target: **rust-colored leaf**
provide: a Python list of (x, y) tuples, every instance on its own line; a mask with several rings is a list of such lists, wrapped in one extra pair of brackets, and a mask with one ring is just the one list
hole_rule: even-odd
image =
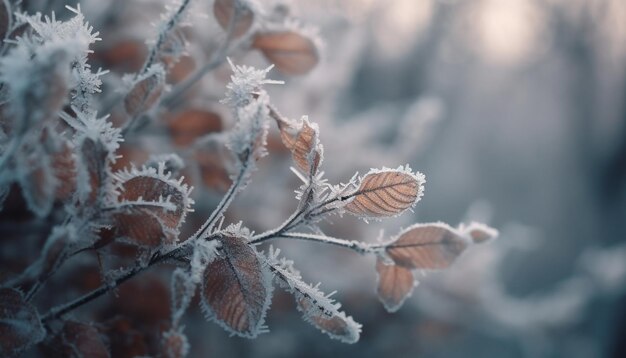
[(397, 265), (411, 269), (443, 269), (449, 267), (460, 254), (470, 245), (470, 240), (447, 225), (440, 223), (432, 223), (430, 224), (416, 224), (402, 231), (396, 239), (386, 247), (387, 254)]
[(319, 142), (319, 130), (316, 125), (309, 122), (307, 117), (303, 117), (299, 123), (291, 123), (283, 121), (278, 121), (278, 125), (280, 130), (281, 138), (285, 146), (291, 151), (293, 159), (298, 169), (309, 175), (314, 176), (317, 172), (322, 159), (322, 148)]
[(271, 278), (267, 268), (261, 262), (254, 249), (247, 243), (245, 238), (229, 235), (220, 239), (223, 256), (208, 264), (204, 272), (201, 292), (202, 296), (202, 305), (208, 319), (215, 321), (233, 334), (244, 337), (253, 338), (262, 332), (264, 317), (269, 305), (272, 291)]
[(156, 103), (160, 97), (165, 85), (163, 73), (155, 72), (142, 79), (135, 83), (124, 99), (124, 105), (127, 113), (132, 117), (134, 117), (150, 110)]
[(460, 229), (472, 239), (474, 243), (481, 243), (489, 241), (495, 239), (498, 235), (498, 230), (481, 223), (476, 222), (472, 222), (464, 228)]
[(0, 356), (11, 356), (19, 354), (20, 352), (43, 339), (45, 335), (45, 330), (41, 324), (39, 316), (36, 310), (32, 305), (25, 301), (22, 295), (19, 291), (9, 288), (0, 288)]
[(420, 173), (414, 174), (406, 170), (384, 170), (380, 171), (373, 171), (367, 174), (360, 182), (358, 189), (347, 196), (352, 198), (344, 208), (348, 213), (364, 218), (379, 218), (395, 216), (400, 214), (414, 205), (421, 197), (423, 190), (424, 177)]
[[(232, 35), (232, 36), (239, 37), (247, 32), (250, 28), (254, 19), (254, 13), (242, 2), (238, 0), (215, 0), (213, 9), (216, 20), (221, 27), (226, 30), (230, 27), (230, 21), (234, 21)], [(236, 18), (232, 19), (235, 12), (236, 14)]]
[(376, 269), (378, 274), (378, 285), (377, 290), (378, 296), (386, 309), (390, 312), (394, 312), (398, 310), (406, 299), (411, 295), (416, 284), (412, 271), (407, 268), (393, 264), (387, 264), (378, 257), (376, 265)]
[(62, 330), (58, 333), (44, 349), (49, 357), (55, 357), (98, 358), (106, 358), (111, 356), (99, 333), (94, 327), (89, 324), (73, 321), (66, 321), (63, 326)]
[(351, 317), (347, 317), (343, 312), (325, 312), (319, 309), (313, 299), (309, 296), (299, 295), (297, 300), (298, 308), (303, 313), (305, 320), (312, 324), (332, 338), (337, 339), (345, 343), (356, 343), (360, 336), (360, 326), (353, 321)]
[(116, 237), (122, 237), (128, 240), (132, 243), (136, 245), (148, 247), (157, 247), (163, 243), (167, 243), (171, 244), (175, 242), (176, 238), (173, 234), (165, 231), (157, 218), (147, 213), (140, 209), (134, 209), (130, 208), (123, 212), (116, 213), (112, 215), (114, 222)]
[(319, 60), (319, 56), (317, 48), (312, 40), (296, 32), (270, 32), (257, 34), (254, 39), (252, 46), (262, 52), (264, 56), (282, 72), (289, 75), (299, 75), (306, 74), (315, 67)]
[(77, 185), (80, 200), (88, 205), (95, 205), (99, 200), (102, 193), (102, 188), (106, 175), (105, 167), (106, 163), (107, 152), (100, 141), (96, 141), (90, 138), (86, 137), (79, 146), (77, 150), (81, 165), (78, 166)]
[(187, 356), (189, 349), (189, 344), (186, 335), (179, 329), (173, 329), (168, 331), (163, 334), (162, 345), (162, 351), (160, 357), (165, 358), (183, 358)]
[(56, 189), (56, 198), (62, 200), (68, 200), (76, 190), (76, 165), (71, 146), (64, 142), (60, 150), (52, 154), (52, 165), (54, 172), (59, 184)]
[(197, 139), (209, 133), (218, 132), (222, 131), (222, 123), (220, 117), (215, 113), (199, 109), (190, 109), (177, 114), (169, 120), (167, 124), (172, 140), (175, 145), (183, 147), (190, 145)]

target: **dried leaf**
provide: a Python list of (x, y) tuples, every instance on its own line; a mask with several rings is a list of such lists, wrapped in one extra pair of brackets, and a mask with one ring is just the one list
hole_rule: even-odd
[(305, 115), (298, 124), (290, 123), (283, 121), (278, 121), (278, 125), (280, 130), (281, 138), (285, 146), (291, 151), (293, 159), (299, 169), (310, 176), (314, 176), (317, 172), (322, 159), (322, 147), (319, 141), (319, 130), (316, 124), (309, 122)]
[(316, 46), (312, 40), (296, 32), (270, 32), (257, 34), (254, 39), (252, 46), (262, 52), (264, 56), (282, 72), (289, 75), (300, 75), (305, 74), (315, 67), (319, 60), (319, 55)]
[(122, 237), (136, 245), (153, 248), (157, 247), (163, 243), (173, 244), (176, 240), (176, 236), (169, 232), (163, 230), (163, 227), (157, 218), (144, 212), (139, 209), (131, 209), (126, 210), (125, 212), (115, 213), (112, 216), (114, 223), (116, 237)]
[(247, 32), (250, 28), (254, 19), (254, 13), (250, 10), (246, 4), (239, 0), (216, 0), (214, 3), (214, 14), (219, 25), (226, 30), (229, 28), (231, 20), (237, 9), (234, 26), (232, 33), (232, 36), (239, 37)]
[(305, 320), (312, 324), (332, 338), (339, 340), (345, 343), (355, 343), (359, 340), (360, 334), (360, 325), (354, 322), (351, 317), (346, 316), (345, 313), (337, 311), (331, 312), (326, 312), (319, 309), (316, 304), (315, 300), (308, 296), (300, 295), (297, 300), (298, 304), (298, 309), (304, 314)]
[(498, 235), (498, 230), (481, 223), (476, 222), (472, 222), (468, 225), (460, 229), (463, 233), (467, 234), (472, 239), (474, 243), (482, 243), (491, 240), (495, 239)]
[(124, 103), (126, 111), (132, 118), (150, 110), (156, 103), (160, 97), (165, 85), (164, 76), (162, 72), (155, 71), (146, 77), (136, 82), (126, 96), (124, 100)]
[(167, 125), (172, 139), (175, 145), (183, 147), (190, 145), (197, 139), (207, 134), (215, 132), (220, 132), (222, 128), (221, 118), (215, 113), (199, 109), (191, 109), (179, 113), (168, 121)]
[(162, 351), (160, 357), (165, 358), (183, 358), (187, 356), (189, 352), (189, 344), (186, 336), (181, 329), (172, 329), (163, 333), (162, 346)]
[(0, 288), (0, 356), (11, 356), (16, 355), (28, 347), (41, 341), (45, 336), (45, 330), (41, 324), (39, 316), (36, 310), (32, 305), (25, 301), (22, 295), (19, 291), (9, 288)]
[(423, 191), (424, 176), (420, 173), (414, 174), (408, 169), (401, 168), (394, 170), (373, 170), (361, 179), (358, 189), (341, 200), (352, 199), (343, 207), (346, 211), (354, 215), (364, 218), (379, 218), (396, 216), (415, 205), (416, 202), (421, 198)]
[(269, 307), (272, 292), (271, 277), (267, 267), (262, 264), (255, 250), (247, 243), (245, 238), (231, 235), (227, 235), (220, 239), (223, 256), (208, 264), (205, 270), (202, 285), (202, 305), (207, 318), (215, 321), (231, 333), (242, 337), (253, 338), (263, 331), (264, 317)]
[(78, 146), (77, 150), (79, 161), (77, 177), (77, 187), (79, 200), (88, 205), (96, 205), (100, 200), (102, 193), (103, 186), (106, 176), (105, 166), (106, 164), (106, 158), (108, 154), (103, 144), (99, 141), (94, 140), (86, 136)]
[(60, 200), (68, 200), (76, 190), (76, 163), (73, 155), (71, 146), (67, 143), (63, 143), (61, 150), (52, 154), (52, 165), (54, 172), (59, 184), (56, 190), (56, 198)]
[(397, 265), (411, 269), (443, 269), (449, 267), (453, 262), (470, 244), (469, 239), (447, 225), (440, 223), (433, 223), (429, 224), (416, 224), (402, 231), (397, 238), (386, 247), (386, 251), (389, 256)]
[(390, 312), (394, 312), (398, 310), (406, 299), (410, 297), (416, 284), (412, 271), (404, 267), (393, 264), (387, 264), (379, 257), (376, 264), (376, 268), (378, 275), (378, 285), (377, 290), (378, 296), (386, 309)]
[(2, 0), (0, 3), (0, 41), (4, 40), (11, 27), (12, 17), (11, 15), (12, 11), (8, 0)]
[(172, 275), (171, 291), (172, 301), (172, 320), (174, 325), (177, 325), (179, 321), (188, 307), (195, 293), (196, 285), (192, 279), (191, 274), (179, 268), (174, 271)]
[(94, 327), (89, 324), (73, 321), (66, 321), (62, 329), (45, 348), (49, 356), (57, 356), (83, 358), (106, 358), (111, 356), (99, 333)]

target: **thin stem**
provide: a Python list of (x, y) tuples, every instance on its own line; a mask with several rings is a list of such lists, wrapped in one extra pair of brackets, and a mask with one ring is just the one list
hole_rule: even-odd
[(191, 0), (183, 0), (183, 1), (177, 10), (170, 18), (166, 23), (164, 29), (158, 33), (159, 35), (155, 44), (152, 48), (148, 57), (142, 69), (139, 73), (141, 74), (145, 73), (148, 69), (156, 60), (158, 54), (165, 42), (169, 36), (169, 32), (176, 26), (179, 21), (182, 14), (186, 9), (189, 5)]
[(181, 95), (189, 89), (198, 81), (204, 77), (207, 73), (222, 64), (226, 58), (230, 44), (234, 36), (235, 25), (239, 16), (240, 16), (238, 7), (235, 5), (233, 13), (226, 30), (226, 37), (218, 49), (213, 54), (209, 62), (189, 76), (185, 81), (178, 85), (167, 95), (162, 99), (161, 105), (167, 108), (171, 108)]
[(143, 266), (136, 266), (128, 272), (114, 281), (112, 284), (104, 285), (82, 296), (71, 302), (54, 307), (47, 312), (44, 316), (43, 314), (41, 321), (45, 323), (49, 321), (60, 317), (86, 304), (112, 290), (124, 282), (128, 280), (152, 266), (156, 264), (164, 262), (169, 259), (176, 259), (177, 254), (183, 250), (190, 242), (184, 242), (184, 243), (163, 254), (158, 254), (153, 257), (147, 265)]
[(333, 245), (350, 249), (361, 254), (371, 254), (379, 252), (385, 246), (380, 244), (369, 244), (353, 240), (348, 240), (321, 235), (302, 233), (285, 233), (266, 237), (262, 240), (254, 240), (249, 243), (253, 244), (257, 244), (271, 239), (284, 238), (303, 240)]
[(232, 202), (243, 181), (243, 178), (247, 172), (248, 165), (244, 162), (240, 171), (237, 177), (228, 190), (216, 208), (211, 214), (210, 216), (201, 227), (188, 241), (199, 238), (208, 231), (212, 230), (213, 227), (217, 219), (225, 212)]

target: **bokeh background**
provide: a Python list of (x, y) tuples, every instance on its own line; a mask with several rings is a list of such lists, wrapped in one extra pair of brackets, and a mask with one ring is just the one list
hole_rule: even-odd
[[(307, 26), (316, 27), (323, 46), (319, 65), (306, 76), (288, 77), (274, 70), (269, 77), (286, 81), (285, 85), (268, 88), (273, 104), (292, 119), (305, 115), (319, 124), (325, 154), (323, 170), (332, 182), (346, 181), (357, 171), (364, 173), (372, 167), (409, 165), (427, 175), (426, 194), (414, 212), (393, 220), (366, 224), (354, 218), (334, 218), (324, 229), (334, 236), (373, 242), (381, 235), (392, 235), (414, 222), (444, 221), (451, 224), (479, 220), (501, 230), (498, 241), (472, 248), (449, 270), (424, 276), (412, 296), (396, 314), (387, 313), (376, 297), (374, 260), (341, 249), (300, 242), (275, 242), (311, 282), (319, 281), (326, 292), (335, 291), (346, 312), (364, 325), (360, 342), (350, 346), (331, 340), (301, 319), (290, 296), (277, 292), (267, 321), (271, 332), (253, 340), (231, 337), (217, 325), (205, 321), (199, 309), (192, 310), (185, 320), (193, 357), (543, 357), (626, 357), (626, 59), (626, 3), (622, 0), (257, 0), (262, 9), (281, 6)], [(92, 57), (94, 65), (112, 70), (104, 79), (103, 97), (114, 91), (124, 73), (138, 70), (145, 55), (144, 41), (154, 37), (154, 26), (163, 7), (164, 1), (83, 0), (80, 6), (103, 40)], [(254, 181), (229, 212), (229, 221), (240, 221), (260, 232), (280, 224), (297, 204), (292, 195), (299, 182), (289, 170), (289, 158), (274, 128), (269, 153)], [(199, 0), (190, 22), (187, 52), (169, 79), (175, 83), (208, 58), (222, 30), (213, 19), (211, 0)], [(203, 131), (221, 131), (233, 126), (227, 110), (219, 104), (230, 71), (226, 64), (207, 76), (186, 98), (186, 106), (217, 114), (204, 122)], [(225, 185), (216, 164), (204, 157), (203, 169), (189, 175), (208, 185), (195, 188), (197, 221), (216, 204)], [(167, 280), (146, 279), (129, 290), (151, 302), (167, 299)], [(141, 138), (142, 148), (159, 153), (177, 149), (177, 144), (162, 145), (157, 131)], [(268, 64), (258, 51), (234, 53), (234, 62), (264, 67)], [(147, 156), (130, 141), (122, 149), (127, 157), (118, 164), (141, 163)], [(63, 1), (23, 1), (34, 9), (63, 13)], [(128, 307), (119, 311), (133, 317), (142, 307)], [(160, 321), (147, 310), (140, 319)], [(187, 226), (191, 232), (198, 226), (193, 217)], [(101, 319), (111, 317), (103, 303)], [(167, 128), (171, 117), (161, 119)]]

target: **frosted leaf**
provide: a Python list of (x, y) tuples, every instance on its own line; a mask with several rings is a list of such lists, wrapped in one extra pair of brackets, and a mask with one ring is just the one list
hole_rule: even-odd
[(187, 309), (195, 293), (196, 285), (191, 274), (178, 267), (172, 274), (171, 290), (172, 302), (172, 321), (174, 325), (177, 325), (180, 320)]
[(104, 184), (107, 176), (106, 167), (106, 158), (108, 153), (104, 145), (99, 140), (95, 140), (89, 137), (85, 137), (77, 147), (77, 152), (80, 164), (77, 168), (77, 193), (79, 201), (88, 205), (97, 205), (102, 199)]
[(377, 292), (380, 299), (387, 311), (394, 312), (398, 310), (407, 298), (411, 296), (414, 288), (417, 284), (411, 270), (407, 268), (393, 264), (386, 264), (379, 256), (376, 263), (376, 268), (378, 275), (378, 283)]
[(163, 91), (165, 84), (165, 71), (162, 65), (158, 64), (148, 69), (145, 73), (135, 79), (132, 83), (129, 90), (124, 99), (124, 104), (126, 112), (132, 117), (135, 117), (152, 109), (159, 99)]
[(226, 135), (220, 134), (213, 134), (203, 138), (195, 147), (193, 153), (194, 162), (198, 167), (201, 179), (204, 185), (209, 188), (220, 191), (226, 191), (231, 185), (232, 181), (229, 174), (229, 168), (233, 160), (232, 156), (225, 144)]
[(55, 175), (51, 160), (43, 151), (41, 147), (35, 147), (32, 152), (26, 154), (26, 150), (19, 152), (17, 158), (16, 157), (18, 181), (22, 189), (22, 193), (30, 210), (38, 216), (43, 217), (47, 216), (53, 205), (55, 198), (56, 189), (58, 186), (58, 181)]
[(76, 190), (76, 178), (77, 174), (76, 163), (76, 157), (74, 156), (73, 149), (69, 142), (64, 141), (59, 149), (52, 154), (52, 167), (54, 171), (54, 174), (58, 181), (58, 185), (56, 191), (56, 198), (63, 200), (69, 199)]
[(45, 330), (41, 324), (39, 316), (36, 310), (32, 305), (25, 301), (22, 295), (19, 291), (9, 288), (0, 288), (0, 356), (11, 356), (16, 355), (32, 345), (37, 343), (45, 337)]
[(190, 347), (186, 335), (183, 333), (182, 328), (173, 328), (168, 331), (163, 333), (162, 342), (162, 347), (161, 354), (157, 357), (164, 358), (183, 358), (187, 356), (189, 352)]
[(231, 34), (235, 37), (239, 37), (247, 32), (250, 28), (254, 19), (254, 14), (245, 1), (241, 0), (215, 0), (213, 9), (215, 17), (218, 23), (223, 29), (227, 30), (231, 21), (236, 7), (237, 11), (237, 16), (234, 20), (234, 28)]
[(263, 91), (263, 86), (267, 84), (282, 84), (285, 82), (266, 79), (266, 76), (273, 67), (272, 65), (263, 70), (259, 70), (252, 67), (234, 65), (230, 59), (227, 59), (233, 72), (230, 82), (226, 86), (227, 90), (224, 99), (219, 102), (229, 105), (232, 109), (248, 105), (259, 93)]
[(60, 332), (46, 345), (45, 349), (50, 355), (67, 357), (86, 358), (108, 358), (110, 355), (107, 347), (103, 341), (102, 337), (96, 328), (89, 324), (75, 321), (65, 321), (63, 327)]
[(145, 167), (140, 170), (133, 168), (115, 174), (117, 190), (119, 194), (112, 205), (115, 228), (119, 234), (138, 244), (153, 247), (163, 242), (170, 244), (175, 243), (179, 229), (191, 207), (193, 201), (190, 197), (190, 189), (187, 185), (182, 183), (182, 178), (178, 180), (171, 178), (171, 174), (165, 172), (165, 164), (161, 162), (158, 168)]
[(0, 3), (0, 41), (4, 40), (12, 25), (12, 14), (11, 7), (8, 0), (2, 0)]
[(319, 129), (316, 123), (309, 122), (308, 117), (304, 116), (297, 122), (278, 121), (282, 141), (285, 146), (291, 151), (292, 157), (298, 169), (310, 177), (312, 177), (316, 175), (322, 160), (323, 149), (319, 141)]
[(423, 194), (423, 185), (425, 181), (423, 174), (419, 173), (413, 173), (408, 166), (406, 167), (400, 167), (394, 170), (385, 168), (381, 170), (372, 170), (359, 180), (358, 187), (353, 191), (340, 199), (348, 202), (342, 209), (352, 214), (364, 218), (380, 218), (396, 216), (413, 207), (420, 199)]
[(470, 239), (443, 223), (431, 223), (429, 224), (416, 224), (404, 230), (385, 247), (386, 252), (396, 265), (411, 269), (444, 269), (450, 266), (456, 259), (471, 243)]
[(272, 63), (282, 72), (289, 75), (299, 75), (306, 74), (316, 66), (319, 61), (319, 56), (317, 48), (313, 40), (299, 33), (291, 31), (285, 32), (276, 32), (260, 33), (255, 36), (252, 47), (260, 50), (267, 59)]
[(339, 340), (345, 343), (354, 343), (358, 341), (361, 329), (361, 325), (357, 323), (343, 312), (339, 311), (340, 305), (327, 295), (320, 291), (317, 286), (312, 286), (302, 281), (301, 275), (293, 266), (293, 262), (284, 258), (279, 259), (280, 250), (274, 250), (271, 246), (266, 259), (269, 267), (275, 278), (277, 283), (288, 292), (294, 295), (297, 305), (299, 311), (303, 313), (303, 319), (313, 325), (332, 338)]
[(266, 266), (262, 264), (256, 250), (248, 244), (246, 238), (225, 233), (220, 239), (222, 256), (208, 264), (204, 272), (201, 291), (202, 297), (201, 303), (207, 319), (215, 321), (233, 335), (249, 338), (254, 338), (264, 331), (264, 318), (269, 307), (273, 288), (271, 284), (271, 275)]
[(472, 239), (474, 243), (481, 243), (489, 241), (494, 239), (499, 235), (498, 230), (481, 223), (476, 222), (472, 222), (465, 226), (460, 226), (459, 231), (467, 235)]
[(167, 172), (172, 173), (172, 175), (177, 175), (186, 166), (183, 160), (177, 153), (169, 153), (165, 154), (151, 154), (147, 161), (145, 165), (154, 169), (158, 169), (161, 164), (164, 165), (164, 171)]

